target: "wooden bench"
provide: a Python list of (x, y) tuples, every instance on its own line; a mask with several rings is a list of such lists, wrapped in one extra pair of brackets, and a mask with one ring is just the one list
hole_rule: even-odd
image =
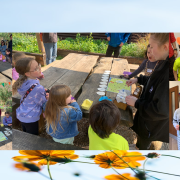
[(50, 139), (46, 139), (35, 135), (30, 134), (14, 129), (13, 130), (13, 142), (12, 149), (15, 150), (83, 150), (82, 148), (72, 145), (57, 143)]

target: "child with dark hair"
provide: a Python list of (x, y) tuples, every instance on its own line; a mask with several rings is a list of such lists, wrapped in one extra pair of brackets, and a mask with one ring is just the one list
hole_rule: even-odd
[(6, 53), (5, 52), (7, 47), (6, 47), (4, 39), (3, 41), (2, 39), (0, 49), (2, 53), (2, 55), (4, 55), (5, 57)]
[(157, 62), (155, 58), (150, 51), (150, 44), (149, 46), (148, 44), (147, 49), (145, 52), (145, 58), (146, 58), (142, 63), (137, 70), (135, 70), (132, 74), (128, 75), (124, 75), (124, 77), (128, 78), (132, 78), (137, 75), (144, 70), (145, 76), (150, 76), (153, 72), (157, 66), (159, 62), (158, 60)]
[(10, 49), (8, 47), (6, 50), (6, 61), (10, 63), (11, 65), (12, 63), (12, 53)]
[(106, 100), (104, 100), (91, 107), (89, 119), (90, 125), (88, 130), (89, 140), (89, 150), (129, 150), (128, 142), (121, 136), (118, 134), (113, 133), (113, 132), (120, 122), (120, 112), (118, 108), (111, 102)]
[(5, 117), (3, 119), (3, 124), (6, 126), (12, 126), (12, 117), (11, 117), (9, 112), (5, 112)]

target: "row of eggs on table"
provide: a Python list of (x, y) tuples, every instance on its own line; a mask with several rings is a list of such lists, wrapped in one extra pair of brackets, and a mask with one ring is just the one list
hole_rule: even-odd
[(97, 94), (101, 96), (104, 96), (105, 95), (106, 87), (107, 89), (107, 85), (109, 78), (109, 76), (111, 72), (112, 71), (106, 70), (102, 76), (102, 78), (100, 84), (98, 89), (97, 87), (98, 91)]

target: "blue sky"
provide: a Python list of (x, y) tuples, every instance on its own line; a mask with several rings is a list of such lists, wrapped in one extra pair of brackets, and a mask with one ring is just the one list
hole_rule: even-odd
[(180, 24), (178, 20), (179, 14), (180, 1), (176, 0), (167, 1), (161, 0), (153, 0), (149, 1), (137, 0), (136, 1), (130, 0), (125, 1), (123, 0), (113, 0), (109, 1), (105, 0), (87, 0), (75, 0), (77, 1), (70, 0), (66, 1), (58, 0), (33, 0), (29, 1), (17, 0), (18, 1), (8, 0), (8, 5), (6, 1), (1, 1), (1, 7), (5, 7), (5, 14), (1, 20), (1, 24), (3, 24), (0, 29), (1, 32), (56, 32), (108, 32), (166, 32), (180, 32)]
[[(54, 165), (50, 166), (52, 176), (54, 180), (64, 179), (77, 180), (102, 180), (105, 175), (115, 174), (113, 170), (111, 169), (105, 169), (101, 168), (96, 165), (87, 164), (79, 163), (68, 163), (70, 164), (60, 165)], [(24, 172), (16, 170), (13, 166), (14, 162), (11, 158), (14, 156), (20, 155), (18, 151), (13, 150), (15, 151), (1, 151), (0, 156), (1, 167), (0, 174), (1, 179), (12, 180), (12, 179), (25, 180), (31, 180), (33, 179), (44, 180), (47, 179), (43, 177), (37, 173), (29, 172)], [(146, 165), (146, 169), (158, 171), (175, 174), (179, 174), (180, 175), (179, 169), (180, 159), (171, 158), (169, 157), (160, 157), (159, 159), (149, 160), (148, 161)], [(162, 180), (179, 180), (180, 177), (171, 176), (154, 173), (150, 173), (150, 175), (152, 175)], [(103, 152), (105, 151), (75, 151), (75, 154), (77, 154), (81, 156), (86, 155), (91, 155), (98, 154)], [(158, 153), (163, 154), (167, 154), (171, 155), (178, 156), (180, 157), (180, 151), (157, 151)], [(126, 173), (128, 172), (132, 174), (131, 170), (127, 169), (123, 169), (125, 170), (117, 170), (121, 173)], [(48, 176), (47, 170), (47, 166), (44, 166), (43, 170), (41, 172), (46, 175)], [(80, 177), (76, 177), (72, 174), (75, 173), (80, 173), (81, 175)], [(87, 159), (81, 157), (77, 160), (85, 161), (88, 161)], [(148, 154), (146, 153), (151, 152), (153, 151), (140, 151), (144, 154)], [(94, 162), (90, 160), (89, 160), (90, 162)]]

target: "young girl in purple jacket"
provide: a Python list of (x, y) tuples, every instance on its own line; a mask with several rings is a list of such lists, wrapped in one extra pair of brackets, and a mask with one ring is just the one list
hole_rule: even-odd
[(16, 71), (21, 75), (13, 85), (12, 89), (14, 94), (18, 92), (21, 96), (20, 105), (16, 110), (16, 116), (19, 120), (21, 123), (23, 131), (32, 134), (38, 135), (38, 121), (42, 112), (42, 105), (47, 101), (46, 98), (46, 92), (43, 86), (41, 85), (40, 84), (38, 79), (37, 79), (41, 74), (41, 67), (36, 61), (34, 58), (26, 57), (24, 58), (23, 58), (18, 61), (17, 62), (15, 66)]

